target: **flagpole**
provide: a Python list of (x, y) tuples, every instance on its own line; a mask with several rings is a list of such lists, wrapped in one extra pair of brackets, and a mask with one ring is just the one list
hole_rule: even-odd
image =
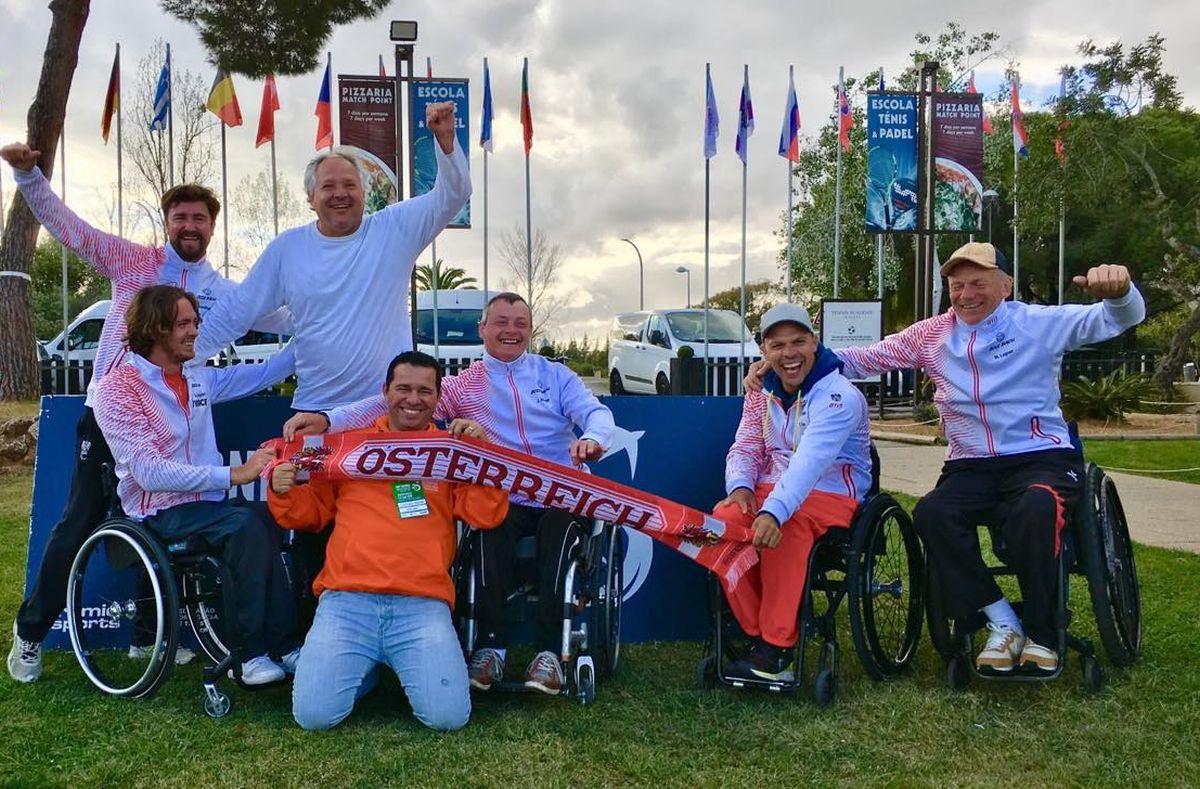
[[(68, 334), (69, 320), (68, 293), (68, 256), (66, 244), (60, 243), (61, 257), (61, 301), (63, 332), (63, 345), (64, 393), (69, 394), (71, 377), (69, 368), (70, 356), (70, 346)], [(61, 181), (60, 196), (65, 206), (67, 197), (66, 180), (66, 160), (65, 127), (60, 133), (60, 175)]]
[[(171, 59), (171, 44), (166, 43), (166, 53), (168, 76), (168, 89), (167, 93), (168, 111), (167, 125), (168, 133), (169, 186), (175, 186), (174, 169), (173, 122), (173, 67)], [(224, 133), (222, 130), (222, 139)]]
[[(430, 288), (432, 295), (433, 325), (433, 335), (434, 357), (440, 360), (439, 317), (438, 302), (438, 291), (440, 284), (439, 270), (436, 248), (436, 233), (431, 242), (431, 281)], [(427, 55), (427, 79), (432, 79), (432, 60)], [(436, 138), (432, 143), (437, 144)]]
[[(1019, 235), (1018, 218), (1019, 214), (1018, 201), (1019, 153), (1018, 147), (1015, 143), (1013, 147), (1014, 167), (1013, 196), (1013, 300), (1020, 301), (1019, 258)], [(1019, 86), (1019, 72), (1014, 72), (1012, 83), (1012, 88), (1015, 92)], [(1016, 133), (1016, 129), (1014, 124), (1014, 136)]]
[(710, 172), (711, 158), (708, 154), (707, 148), (708, 142), (708, 86), (711, 82), (711, 64), (706, 62), (706, 90), (705, 94), (706, 112), (705, 188), (704, 207), (704, 362), (705, 396), (711, 395), (711, 372), (709, 350), (710, 270)]
[[(1065, 207), (1065, 178), (1063, 178), (1064, 188), (1060, 198), (1058, 265), (1058, 304), (1062, 305), (1064, 301), (1065, 277), (1065, 222), (1066, 218)], [(1059, 126), (1057, 147), (1060, 154), (1059, 158), (1060, 172), (1065, 166), (1065, 131), (1064, 126), (1066, 115), (1065, 108), (1063, 104), (1066, 92), (1065, 80), (1066, 76), (1065, 71), (1060, 71), (1060, 83), (1059, 106), (1061, 118)]]
[(117, 199), (117, 235), (123, 238), (123, 168), (122, 145), (122, 111), (120, 97), (120, 44), (116, 43), (116, 51), (118, 70), (118, 91), (116, 109), (117, 131), (117, 184), (118, 188)]
[(229, 274), (229, 253), (228, 222), (227, 175), (226, 136), (226, 126), (223, 117), (220, 122), (221, 161), (222, 179), (222, 205), (226, 210), (221, 212), (223, 219), (223, 235), (224, 275), (228, 280)]
[[(527, 143), (526, 147), (525, 164), (526, 210), (527, 262), (528, 294), (531, 311), (533, 310), (533, 281), (531, 215), (530, 180), (530, 164), (529, 147)], [(528, 93), (528, 57), (523, 59), (523, 72), (525, 80), (526, 97)]]
[(277, 173), (276, 160), (276, 151), (273, 129), (270, 144), (271, 174), (273, 219), (274, 233), (277, 237), (279, 233), (278, 200)]
[[(838, 298), (840, 294), (841, 223), (842, 187), (842, 146), (839, 139), (836, 151), (835, 202), (835, 217), (834, 257), (833, 280), (833, 298)], [(841, 102), (844, 91), (844, 67), (839, 67), (839, 73), (836, 116), (840, 137), (841, 123)]]
[[(745, 376), (745, 354), (747, 306), (746, 301), (746, 279), (747, 257), (746, 247), (747, 231), (747, 190), (748, 168), (748, 145), (749, 133), (746, 133), (743, 144), (745, 147), (743, 151), (741, 241), (740, 313), (742, 318), (741, 341), (741, 347), (738, 353), (738, 391), (741, 395), (743, 386), (742, 382)], [(748, 64), (744, 64), (744, 85), (748, 84)], [(743, 87), (743, 97), (745, 97), (745, 87)], [(739, 117), (739, 125), (743, 119)], [(747, 112), (743, 106), (742, 112)]]
[[(877, 298), (882, 301), (884, 294), (884, 238), (882, 233), (876, 234), (876, 262), (877, 284)], [(880, 66), (880, 91), (884, 90), (884, 71), (882, 66)]]
[[(488, 256), (489, 252), (488, 229), (488, 150), (484, 146), (483, 153), (483, 286), (485, 303), (488, 298), (488, 278), (489, 266)], [(488, 69), (488, 60), (485, 56), (484, 63), (485, 75), (490, 76)]]
[(336, 133), (332, 120), (335, 115), (334, 108), (334, 103), (336, 99), (332, 84), (332, 60), (331, 51), (327, 51), (327, 83), (329, 96), (330, 128), (331, 137), (330, 150), (336, 145)]

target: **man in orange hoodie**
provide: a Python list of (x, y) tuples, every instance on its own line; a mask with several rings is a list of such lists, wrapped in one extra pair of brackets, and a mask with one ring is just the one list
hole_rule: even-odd
[[(285, 462), (273, 470), (268, 501), (272, 513), (282, 527), (316, 532), (332, 520), (335, 524), (326, 552), (326, 563), (313, 584), (319, 601), (315, 619), (299, 655), (293, 690), (293, 716), (301, 727), (311, 730), (331, 729), (349, 715), (356, 701), (376, 684), (379, 664), (385, 664), (398, 674), (417, 719), (434, 730), (456, 730), (466, 725), (470, 713), (469, 682), (463, 654), (450, 616), (455, 592), (448, 571), (456, 550), (455, 518), (485, 529), (499, 525), (507, 515), (508, 500), (506, 491), (450, 482), (317, 481), (297, 486), (294, 466)], [(389, 412), (364, 432), (428, 431), (440, 391), (441, 369), (435, 358), (411, 350), (392, 359), (382, 388)], [(467, 426), (466, 434), (483, 437), (482, 428)]]

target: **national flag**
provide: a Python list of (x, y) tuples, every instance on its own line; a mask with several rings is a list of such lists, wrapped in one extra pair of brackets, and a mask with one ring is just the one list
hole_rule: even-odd
[(716, 154), (719, 131), (719, 115), (712, 82), (710, 68), (706, 65), (706, 106), (704, 150), (706, 158), (711, 158)]
[(1019, 91), (1019, 77), (1014, 74), (1011, 81), (1012, 107), (1012, 127), (1014, 152), (1023, 157), (1028, 157), (1027, 140), (1027, 134), (1023, 122), (1023, 114), (1020, 108)]
[(379, 69), (379, 76), (380, 80), (387, 80), (387, 74), (385, 68), (384, 61), (382, 55), (379, 55), (379, 59), (378, 63)]
[(120, 93), (120, 72), (119, 49), (114, 57), (112, 69), (106, 95), (101, 127), (103, 141), (107, 144), (109, 137), (112, 119), (119, 109)]
[(800, 159), (798, 145), (798, 135), (800, 128), (800, 118), (793, 77), (789, 76), (789, 89), (778, 151), (779, 155), (794, 163), (798, 163)]
[(315, 144), (315, 149), (332, 148), (334, 143), (331, 113), (331, 92), (330, 83), (331, 79), (330, 66), (328, 62), (327, 63), (314, 113), (318, 120)]
[(1065, 101), (1066, 97), (1066, 75), (1064, 72), (1060, 78), (1059, 111), (1060, 117), (1055, 140), (1055, 153), (1061, 165), (1065, 165), (1066, 158), (1065, 139), (1065, 135), (1070, 123), (1066, 115)]
[(243, 121), (231, 76), (223, 69), (218, 69), (206, 103), (206, 108), (220, 118), (224, 125), (230, 127), (240, 126)]
[(755, 125), (748, 75), (748, 66), (744, 66), (744, 80), (739, 103), (739, 119), (737, 135), (735, 141), (735, 151), (744, 164), (747, 164), (748, 147), (748, 140), (754, 131)]
[(280, 106), (275, 82), (273, 74), (267, 74), (264, 83), (260, 117), (256, 139), (256, 148), (273, 140), (275, 131), (274, 120), (274, 112), (279, 110)]
[(492, 126), (494, 114), (490, 78), (490, 73), (486, 57), (484, 63), (484, 74), (483, 95), (482, 116), (480, 138), (479, 144), (485, 151), (493, 152)]
[(838, 113), (839, 117), (838, 130), (838, 138), (843, 151), (849, 152), (851, 148), (849, 133), (853, 125), (853, 117), (843, 83), (839, 82), (838, 89)]
[(885, 91), (886, 89), (885, 85), (884, 72), (883, 68), (881, 66), (879, 73), (879, 91)]
[(153, 102), (153, 116), (149, 126), (150, 131), (163, 131), (167, 129), (171, 100), (171, 65), (169, 48), (158, 79)]
[(522, 77), (521, 104), (520, 112), (523, 131), (525, 154), (529, 155), (532, 146), (533, 136), (533, 125), (530, 102), (528, 80), (528, 58), (524, 58)]
[(433, 79), (432, 64), (431, 57), (427, 57), (427, 79)]
[[(982, 114), (982, 130), (985, 135), (990, 135), (995, 131), (985, 108)], [(971, 71), (967, 88), (967, 93), (976, 93), (980, 92), (976, 88), (974, 71)]]

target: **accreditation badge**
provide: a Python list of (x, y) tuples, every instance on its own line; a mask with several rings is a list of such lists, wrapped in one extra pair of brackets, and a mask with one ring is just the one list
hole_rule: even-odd
[(430, 511), (422, 483), (418, 481), (405, 481), (393, 483), (393, 493), (399, 517), (405, 519), (426, 516)]

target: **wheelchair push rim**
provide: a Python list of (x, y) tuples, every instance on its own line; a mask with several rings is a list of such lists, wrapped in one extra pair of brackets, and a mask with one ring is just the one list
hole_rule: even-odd
[[(109, 521), (92, 533), (77, 552), (68, 578), (67, 611), (72, 648), (86, 676), (100, 691), (113, 696), (139, 698), (152, 696), (172, 672), (179, 631), (178, 592), (167, 557), (158, 542), (140, 526), (128, 521)], [(147, 651), (135, 657), (129, 649), (135, 622), (154, 638)]]
[(1078, 536), (1098, 633), (1112, 664), (1118, 666), (1130, 666), (1140, 653), (1142, 636), (1140, 590), (1132, 545), (1124, 512), (1114, 482), (1096, 464), (1088, 464), (1086, 494), (1078, 521), (1080, 532)]
[(925, 577), (921, 544), (908, 513), (888, 494), (878, 494), (867, 502), (856, 519), (848, 565), (849, 575), (850, 614), (854, 644), (865, 670), (875, 679), (885, 679), (901, 673), (913, 659), (920, 636), (924, 609)]
[(594, 655), (600, 676), (609, 677), (617, 671), (620, 658), (620, 633), (623, 604), (623, 568), (627, 538), (622, 527), (607, 525), (603, 559), (595, 598), (592, 604), (589, 628), (590, 652)]
[(202, 650), (214, 664), (221, 664), (230, 653), (227, 637), (223, 635), (225, 624), (230, 621), (232, 612), (228, 609), (227, 602), (220, 592), (220, 584), (231, 583), (230, 579), (220, 579), (221, 567), (210, 556), (194, 567), (188, 568), (180, 573), (180, 586), (183, 606), (191, 630)]

